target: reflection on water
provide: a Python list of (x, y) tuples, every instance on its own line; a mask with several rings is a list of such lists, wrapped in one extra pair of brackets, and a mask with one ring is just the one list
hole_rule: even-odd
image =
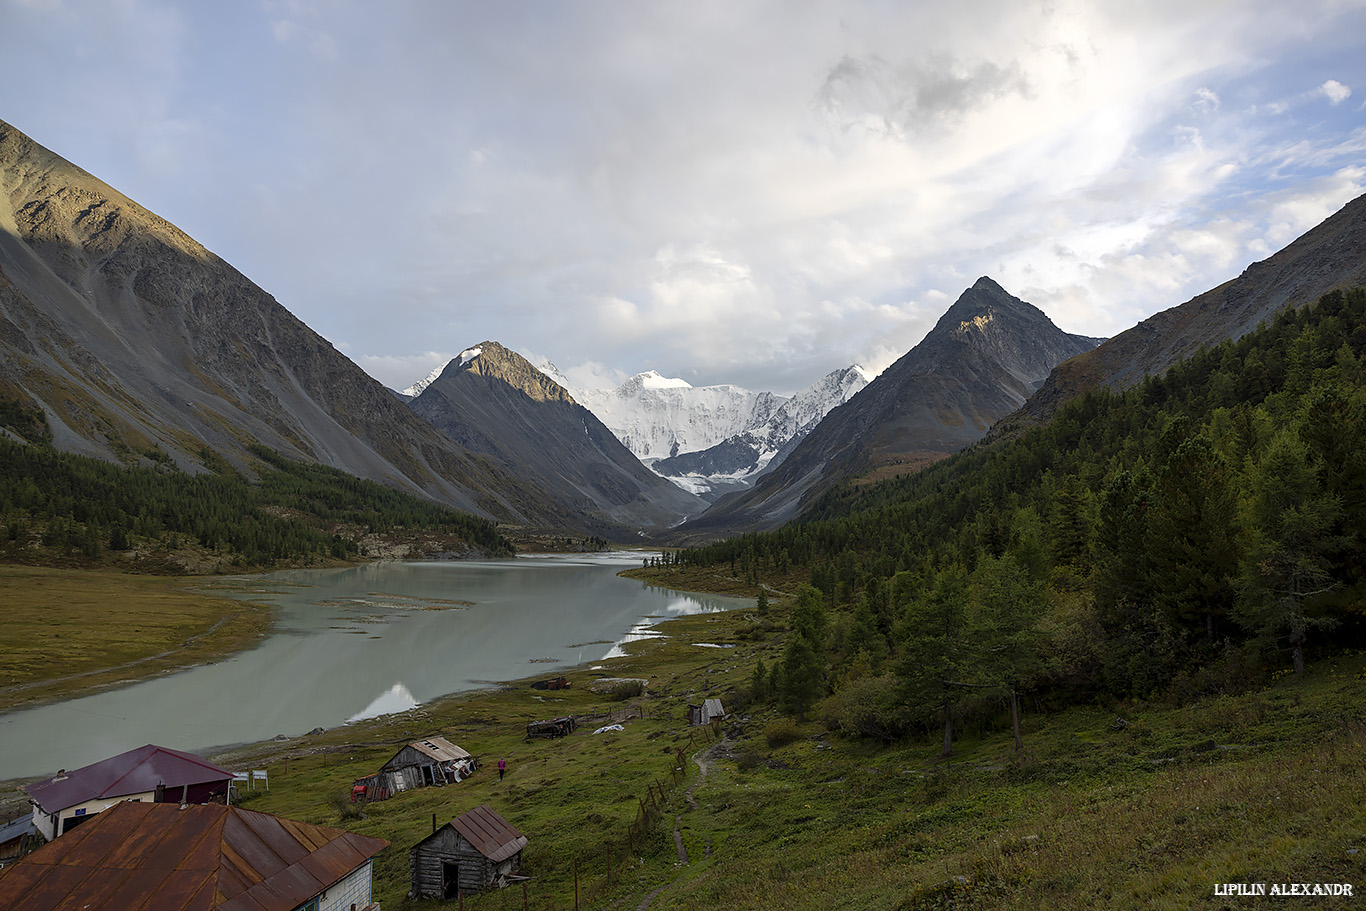
[(394, 713), (402, 712), (417, 706), (419, 702), (409, 689), (401, 683), (396, 683), (369, 703), (364, 710), (346, 719), (347, 723)]
[(74, 768), (150, 742), (191, 751), (301, 732), (414, 707), (442, 695), (621, 655), (624, 644), (654, 635), (649, 625), (665, 618), (753, 605), (749, 600), (677, 593), (615, 576), (623, 568), (641, 565), (641, 553), (468, 562), (378, 563), (336, 570), (298, 570), (245, 578), (239, 597), (269, 600), (277, 611), (277, 630), (257, 647), (219, 662), (117, 690), (0, 717), (0, 779), (44, 774), (59, 768)]

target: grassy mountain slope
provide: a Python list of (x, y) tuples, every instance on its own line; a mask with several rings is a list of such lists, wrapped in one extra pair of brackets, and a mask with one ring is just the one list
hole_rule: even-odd
[(193, 474), (178, 470), (163, 452), (148, 451), (156, 467), (128, 467), (87, 456), (64, 453), (42, 443), (22, 443), (0, 436), (0, 559), (4, 562), (111, 568), (158, 573), (202, 573), (319, 564), (379, 553), (507, 555), (513, 550), (491, 522), (341, 471), (286, 459), (260, 446), (251, 450), (254, 478), (247, 477), (206, 448), (199, 457), (214, 470)]

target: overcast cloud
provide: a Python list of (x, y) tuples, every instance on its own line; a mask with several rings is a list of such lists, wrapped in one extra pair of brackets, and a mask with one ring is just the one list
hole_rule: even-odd
[(149, 0), (0, 0), (0, 117), (187, 231), (247, 275), (384, 384), (402, 389), (466, 347), (487, 339), (554, 362), (576, 382), (609, 384), (649, 368), (693, 382), (792, 392), (851, 362), (879, 370), (917, 343), (961, 291), (986, 274), (1072, 332), (1107, 337), (1242, 272), (1366, 190), (1366, 0), (1019, 3), (751, 2), (365, 2), (361, 0), (160, 3)]

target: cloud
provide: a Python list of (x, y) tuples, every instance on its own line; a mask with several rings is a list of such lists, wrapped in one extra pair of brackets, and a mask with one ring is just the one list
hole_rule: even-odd
[(397, 356), (393, 355), (360, 355), (352, 358), (361, 368), (390, 389), (403, 390), (423, 379), (435, 369), (448, 363), (457, 355), (452, 353), (428, 351), (417, 354)]
[(193, 234), (327, 337), (350, 340), (356, 361), (387, 385), (404, 388), (452, 353), (487, 339), (538, 353), (607, 387), (649, 367), (700, 384), (725, 382), (789, 392), (856, 360), (869, 367), (905, 352), (980, 274), (1040, 306), (1066, 331), (1106, 336), (1230, 277), (1307, 217), (1350, 199), (1365, 141), (1345, 93), (1366, 74), (1358, 43), (1366, 22), (1360, 3), (1099, 4), (1062, 0), (1042, 6), (987, 0), (964, 6), (867, 2), (552, 5), (310, 2), (167, 5), (155, 0), (71, 0), (60, 6), (9, 7), (0, 41), (0, 79), (19, 86), (5, 118)]
[(1017, 61), (1008, 61), (1004, 66), (988, 60), (966, 65), (950, 56), (941, 54), (930, 60), (910, 60), (897, 67), (874, 54), (861, 58), (845, 56), (831, 68), (817, 94), (821, 106), (841, 130), (865, 129), (876, 135), (901, 137), (921, 133), (936, 126), (957, 121), (962, 116), (1006, 94), (1028, 94), (1028, 83)]
[(1329, 79), (1320, 86), (1318, 91), (1324, 96), (1328, 98), (1331, 104), (1335, 106), (1350, 97), (1351, 93), (1351, 89), (1347, 86), (1335, 80)]
[(1202, 113), (1213, 113), (1219, 109), (1221, 101), (1217, 93), (1205, 87), (1201, 87), (1195, 92), (1196, 97), (1193, 105), (1196, 110)]

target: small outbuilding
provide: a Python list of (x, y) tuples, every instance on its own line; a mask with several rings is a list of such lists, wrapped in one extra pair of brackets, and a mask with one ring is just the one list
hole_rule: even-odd
[(402, 791), (428, 786), (458, 783), (471, 775), (477, 767), (476, 759), (465, 750), (441, 737), (436, 736), (407, 744), (400, 750), (373, 775), (354, 780), (352, 794), (353, 802), (363, 797), (368, 801), (382, 800)]
[(411, 897), (453, 900), (462, 895), (503, 887), (512, 882), (528, 879), (522, 872), (522, 857), (529, 840), (488, 805), (488, 803), (455, 818), (410, 849)]
[(711, 698), (705, 700), (701, 706), (697, 706), (689, 704), (688, 708), (689, 714), (689, 724), (694, 725), (705, 725), (722, 720), (729, 715), (724, 709), (719, 698)]
[(0, 867), (27, 854), (30, 850), (39, 846), (43, 841), (37, 837), (37, 830), (31, 816), (25, 815), (0, 827)]

